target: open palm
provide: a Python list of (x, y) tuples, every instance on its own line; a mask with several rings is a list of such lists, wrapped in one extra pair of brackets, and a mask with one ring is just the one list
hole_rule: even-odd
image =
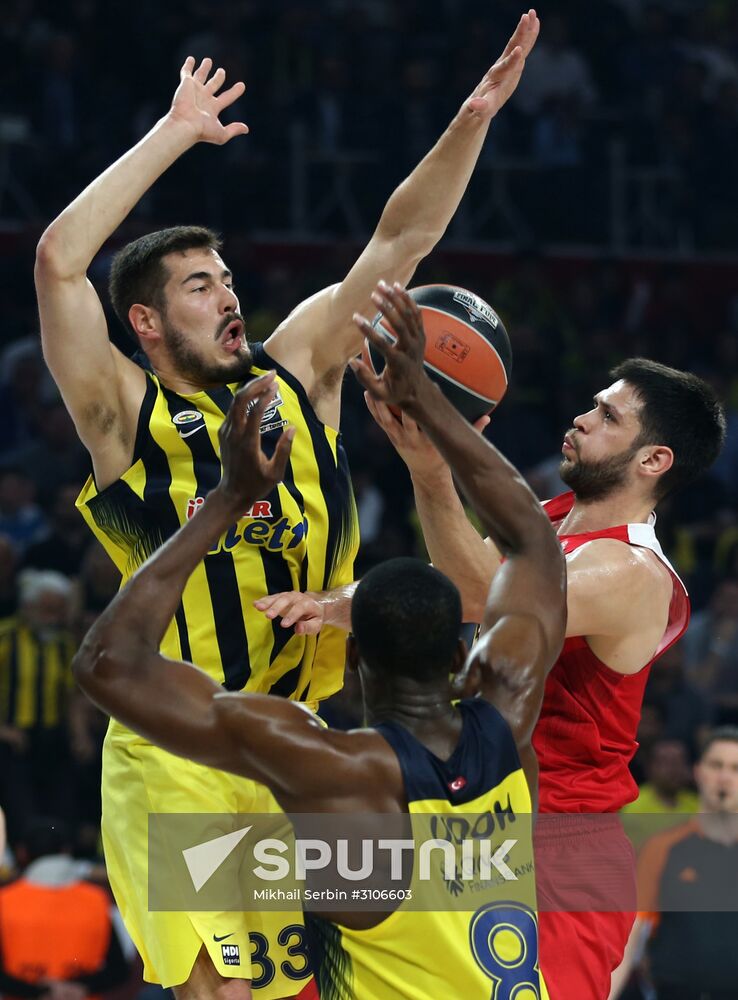
[(245, 84), (239, 81), (226, 90), (218, 93), (225, 80), (225, 71), (219, 67), (208, 80), (212, 65), (212, 59), (204, 58), (196, 70), (195, 59), (188, 56), (180, 72), (180, 83), (174, 96), (169, 114), (171, 118), (185, 123), (193, 130), (196, 140), (222, 145), (234, 137), (248, 132), (248, 128), (242, 121), (223, 125), (219, 119), (221, 112), (235, 102), (245, 91)]
[(531, 9), (523, 15), (502, 54), (482, 79), (466, 103), (467, 108), (485, 118), (493, 118), (516, 89), (524, 68), (525, 60), (534, 46), (540, 30), (540, 22), (535, 10)]

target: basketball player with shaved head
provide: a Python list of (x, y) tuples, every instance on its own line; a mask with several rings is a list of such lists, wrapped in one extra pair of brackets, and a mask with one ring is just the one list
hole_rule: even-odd
[[(635, 738), (650, 665), (683, 634), (689, 620), (689, 602), (685, 588), (663, 554), (654, 531), (654, 508), (665, 495), (705, 473), (719, 453), (725, 433), (724, 411), (710, 387), (698, 377), (645, 359), (630, 359), (611, 371), (612, 383), (595, 395), (592, 407), (575, 418), (563, 441), (560, 475), (571, 491), (543, 504), (567, 556), (568, 618), (564, 649), (549, 677), (534, 741), (540, 767), (540, 811), (546, 815), (539, 824), (537, 851), (542, 966), (553, 1000), (606, 1000), (612, 972), (621, 960), (634, 916), (627, 903), (635, 899), (632, 854), (615, 817), (599, 816), (590, 822), (585, 814), (615, 814), (638, 794), (628, 766), (637, 746)], [(411, 470), (417, 508), (432, 562), (456, 583), (462, 594), (465, 621), (477, 621), (482, 614), (488, 586), (500, 567), (500, 554), (490, 539), (483, 540), (466, 518), (449, 468), (417, 423), (405, 415), (400, 423), (385, 405), (367, 397), (371, 411)], [(328, 594), (284, 594), (258, 602), (261, 609), (308, 633), (318, 631), (324, 622), (347, 626), (351, 588), (345, 587)], [(561, 888), (575, 869), (583, 890), (590, 879), (593, 900), (604, 900), (601, 912), (580, 893), (575, 904)], [(601, 889), (614, 872), (623, 889), (613, 898)]]
[(392, 293), (396, 345), (375, 342), (388, 361), (380, 379), (359, 368), (361, 379), (380, 399), (398, 403), (420, 418), (456, 472), (478, 514), (507, 559), (491, 587), (478, 644), (468, 659), (459, 635), (462, 600), (447, 577), (417, 560), (392, 560), (376, 568), (359, 585), (352, 610), (354, 636), (347, 643), (348, 663), (359, 671), (368, 725), (348, 733), (323, 728), (313, 715), (286, 700), (254, 693), (228, 693), (202, 671), (159, 654), (161, 636), (190, 576), (237, 512), (270, 492), (285, 473), (301, 432), (289, 427), (268, 459), (258, 430), (273, 390), (273, 372), (241, 388), (221, 430), (223, 477), (194, 518), (148, 560), (93, 626), (75, 660), (75, 674), (82, 687), (99, 706), (151, 741), (203, 765), (265, 782), (300, 833), (301, 814), (328, 813), (341, 831), (340, 816), (380, 815), (384, 837), (393, 817), (433, 816), (456, 827), (468, 817), (496, 839), (504, 829), (513, 836), (517, 890), (526, 886), (525, 899), (511, 902), (511, 884), (501, 879), (459, 882), (452, 894), (441, 884), (442, 904), (411, 911), (388, 901), (386, 913), (353, 908), (312, 920), (313, 959), (321, 1000), (427, 1000), (499, 996), (548, 1000), (539, 968), (531, 837), (523, 832), (537, 784), (537, 764), (530, 742), (547, 674), (563, 642), (566, 607), (564, 560), (553, 529), (518, 471), (464, 421), (423, 372), (423, 332), (419, 309), (408, 296)]
[[(47, 229), (38, 245), (35, 274), (45, 358), (92, 459), (94, 473), (78, 501), (84, 516), (125, 578), (200, 508), (221, 477), (218, 431), (242, 381), (276, 369), (275, 396), (263, 413), (262, 442), (269, 453), (285, 426), (299, 430), (283, 482), (232, 518), (188, 582), (162, 638), (162, 654), (196, 662), (225, 689), (270, 692), (314, 705), (341, 686), (344, 637), (330, 630), (316, 639), (275, 627), (252, 607), (258, 595), (299, 588), (326, 589), (350, 580), (358, 541), (357, 518), (344, 451), (338, 433), (342, 379), (347, 362), (361, 347), (352, 313), (369, 308), (369, 295), (379, 279), (406, 281), (444, 232), (466, 188), (491, 121), (515, 89), (540, 26), (533, 9), (522, 16), (504, 52), (463, 105), (439, 141), (389, 199), (373, 237), (345, 278), (299, 305), (263, 344), (249, 344), (237, 287), (217, 237), (205, 227), (187, 226), (151, 233), (122, 248), (113, 262), (109, 288), (114, 309), (141, 352), (139, 364), (111, 345), (101, 304), (86, 274), (94, 257), (154, 182), (186, 151), (201, 141), (222, 145), (249, 131), (243, 122), (222, 123), (220, 117), (245, 91), (240, 81), (224, 91), (225, 71), (187, 58), (169, 111), (139, 143), (89, 185)], [(238, 966), (225, 962), (217, 939), (222, 933), (222, 914), (150, 912), (146, 904), (147, 864), (146, 824), (149, 812), (259, 812), (278, 808), (267, 791), (253, 782), (213, 773), (160, 751), (114, 720), (105, 741), (103, 765), (103, 836), (110, 879), (123, 917), (143, 958), (146, 979), (176, 988), (180, 1000), (209, 997), (246, 1000), (250, 994), (249, 929), (268, 942), (271, 978), (257, 965), (253, 988), (265, 1000), (298, 994), (309, 974), (302, 931), (282, 933), (300, 922), (300, 914), (255, 914), (227, 920), (242, 959)]]

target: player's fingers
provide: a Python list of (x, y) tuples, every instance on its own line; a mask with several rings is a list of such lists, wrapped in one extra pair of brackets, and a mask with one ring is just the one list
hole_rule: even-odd
[(521, 46), (517, 46), (506, 56), (497, 62), (489, 74), (489, 78), (492, 83), (497, 83), (501, 80), (517, 72), (522, 72), (524, 61), (523, 52)]
[(416, 304), (404, 289), (398, 283), (391, 287), (381, 283), (378, 289), (372, 296), (373, 300), (382, 311), (396, 335), (398, 343), (403, 347), (410, 348), (415, 346), (419, 340), (424, 340), (424, 334), (420, 312)]
[(357, 359), (350, 359), (349, 365), (357, 379), (365, 390), (378, 400), (386, 401), (389, 397), (386, 387), (383, 381), (371, 372), (367, 366), (361, 361)]
[(482, 433), (489, 424), (491, 419), (489, 415), (487, 414), (481, 417), (473, 423), (473, 427), (478, 431)]
[(219, 67), (207, 82), (205, 88), (209, 93), (214, 95), (222, 85), (225, 79), (225, 70), (221, 67)]
[(193, 74), (194, 78), (199, 82), (204, 84), (212, 67), (212, 59), (209, 57), (204, 57), (196, 71)]
[(267, 595), (254, 601), (253, 603), (254, 607), (263, 612), (270, 610), (276, 604), (286, 598), (294, 598), (296, 592), (281, 592), (276, 594)]
[(251, 434), (258, 433), (258, 428), (264, 411), (275, 392), (275, 372), (270, 372), (251, 381), (237, 392), (229, 414), (229, 421), (240, 435), (247, 433), (251, 427)]
[(193, 56), (188, 56), (181, 68), (180, 73), (180, 78), (181, 80), (192, 75), (195, 64), (195, 60)]
[(300, 592), (284, 592), (276, 595), (270, 595), (254, 602), (254, 606), (259, 610), (265, 613), (267, 617), (272, 618), (278, 617), (291, 607), (293, 603), (301, 597)]
[(386, 403), (374, 398), (366, 391), (364, 396), (368, 409), (375, 420), (384, 431), (391, 437), (401, 425)]
[(270, 463), (270, 473), (273, 479), (277, 482), (282, 482), (285, 476), (286, 470), (292, 447), (292, 443), (295, 436), (296, 429), (293, 425), (284, 429), (278, 441)]
[(531, 8), (530, 10), (522, 15), (502, 54), (502, 58), (510, 54), (515, 47), (520, 45), (523, 50), (524, 56), (528, 54), (532, 48), (538, 35), (540, 28), (540, 23), (535, 10)]
[(315, 635), (320, 633), (324, 622), (318, 617), (301, 620), (295, 623), (294, 630), (296, 634), (305, 635)]
[(407, 415), (406, 411), (401, 411), (401, 424), (408, 437), (415, 442), (417, 441), (422, 432), (420, 427), (417, 422)]
[[(406, 316), (400, 313), (396, 304), (391, 297), (391, 290), (381, 282), (377, 289), (370, 294), (372, 300), (392, 328), (397, 342), (402, 346), (406, 346), (410, 341), (411, 335)], [(389, 342), (386, 337), (380, 334), (388, 346)]]
[(276, 372), (272, 370), (257, 378), (251, 380), (236, 393), (232, 407), (235, 413), (246, 413), (252, 404), (271, 389), (273, 393), (273, 387), (276, 376)]
[(388, 352), (394, 345), (394, 339), (382, 328), (378, 329), (374, 327), (372, 323), (360, 314), (356, 313), (353, 316), (353, 321), (359, 328), (369, 342), (386, 358)]
[(224, 127), (224, 137), (223, 141), (224, 143), (239, 135), (248, 134), (250, 130), (246, 124), (242, 122), (231, 123)]
[(316, 617), (316, 611), (315, 602), (311, 599), (305, 598), (304, 594), (302, 599), (294, 604), (290, 610), (283, 614), (281, 623), (283, 627), (287, 628), (293, 626), (298, 620), (307, 621)]
[(238, 81), (225, 91), (224, 91), (215, 98), (215, 105), (219, 114), (225, 108), (229, 106), (242, 96), (246, 89), (244, 81)]

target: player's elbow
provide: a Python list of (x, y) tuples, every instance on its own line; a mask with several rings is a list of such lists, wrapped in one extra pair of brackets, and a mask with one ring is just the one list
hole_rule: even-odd
[(35, 260), (34, 275), (37, 287), (46, 282), (54, 280), (61, 281), (75, 276), (78, 270), (75, 266), (68, 253), (65, 253), (60, 236), (54, 231), (53, 223), (43, 234), (37, 245)]
[(381, 218), (376, 231), (375, 238), (391, 246), (394, 256), (398, 256), (398, 251), (403, 263), (408, 266), (415, 266), (432, 251), (443, 235), (444, 228), (429, 225), (427, 219), (421, 218), (410, 220), (403, 218), (403, 212), (396, 210), (390, 201)]
[(107, 686), (119, 677), (130, 673), (130, 656), (124, 644), (117, 641), (114, 633), (109, 630), (97, 632), (94, 627), (83, 642), (72, 662), (72, 670), (75, 681), (83, 692), (97, 702), (103, 697)]

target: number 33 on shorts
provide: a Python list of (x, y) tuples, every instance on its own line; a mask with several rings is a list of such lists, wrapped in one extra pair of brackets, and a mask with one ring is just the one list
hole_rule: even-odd
[(470, 946), (477, 964), (492, 981), (490, 1000), (547, 1000), (548, 996), (538, 965), (538, 924), (536, 914), (529, 908), (514, 902), (486, 904), (477, 910), (470, 922)]
[(291, 924), (282, 928), (277, 937), (276, 943), (279, 947), (279, 954), (270, 954), (270, 943), (265, 935), (257, 932), (250, 932), (252, 973), (253, 971), (252, 989), (261, 989), (272, 983), (278, 971), (289, 980), (296, 981), (307, 979), (312, 973), (307, 951), (306, 935), (304, 926), (299, 924)]

